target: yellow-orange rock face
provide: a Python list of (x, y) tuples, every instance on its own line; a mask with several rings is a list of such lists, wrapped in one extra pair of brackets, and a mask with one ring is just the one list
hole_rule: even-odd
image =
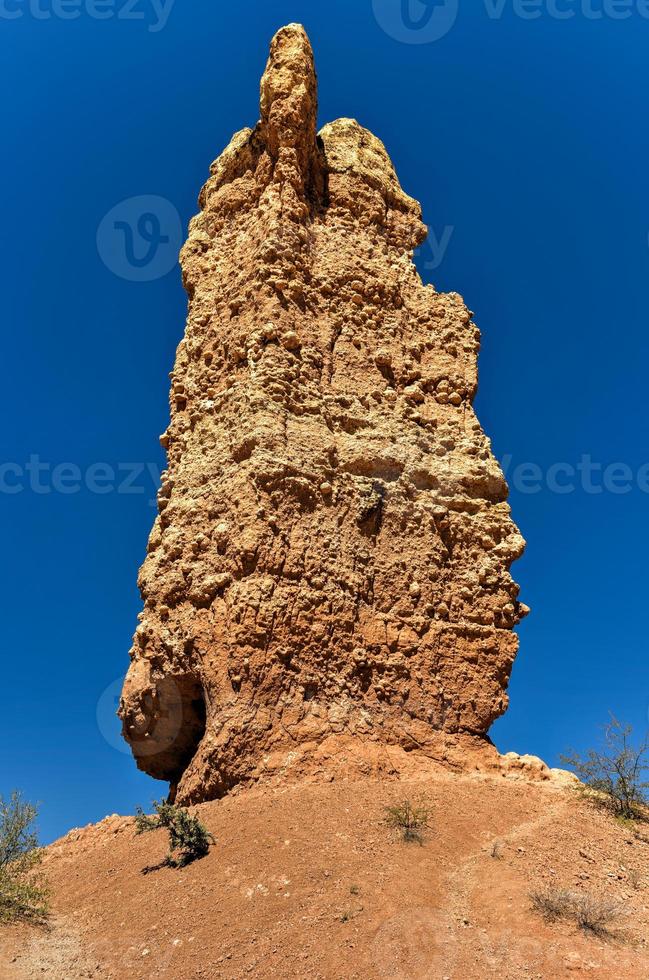
[(518, 641), (512, 629), (524, 612), (508, 569), (525, 545), (510, 517), (505, 480), (472, 408), (480, 336), (461, 297), (424, 286), (412, 262), (412, 250), (426, 238), (419, 205), (403, 192), (382, 142), (353, 120), (339, 119), (316, 133), (317, 93), (311, 46), (302, 27), (291, 24), (276, 35), (261, 86), (261, 122), (238, 133), (213, 166), (181, 257), (190, 310), (172, 376), (170, 427), (163, 437), (169, 461), (140, 582), (144, 603), (119, 712), (139, 767), (171, 784), (181, 802), (205, 800), (262, 774), (269, 761), (338, 734), (426, 748), (444, 733), (483, 735), (507, 706), (506, 688)]

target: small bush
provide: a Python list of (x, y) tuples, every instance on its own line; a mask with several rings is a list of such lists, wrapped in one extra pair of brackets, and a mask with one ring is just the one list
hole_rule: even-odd
[(530, 897), (534, 909), (550, 922), (560, 919), (572, 920), (582, 929), (603, 938), (612, 938), (614, 933), (611, 927), (620, 917), (622, 913), (620, 906), (609, 900), (586, 894), (564, 890), (549, 888), (533, 892)]
[(649, 771), (649, 734), (638, 745), (632, 742), (633, 731), (631, 725), (624, 725), (611, 715), (611, 720), (605, 728), (603, 745), (600, 750), (590, 749), (585, 757), (575, 753), (561, 757), (562, 761), (571, 766), (596, 802), (602, 802), (611, 809), (617, 817), (623, 820), (632, 820), (645, 816), (649, 784), (643, 776)]
[(153, 806), (155, 811), (155, 815), (146, 815), (139, 807), (136, 816), (136, 833), (141, 834), (163, 828), (169, 832), (169, 852), (163, 863), (171, 867), (182, 867), (208, 854), (210, 845), (215, 840), (201, 822), (184, 808), (164, 801), (154, 801)]
[(539, 913), (548, 921), (552, 921), (564, 917), (569, 917), (572, 908), (573, 896), (571, 892), (549, 888), (533, 892), (530, 897), (534, 908)]
[(0, 922), (6, 923), (21, 918), (42, 922), (48, 915), (48, 890), (43, 876), (35, 871), (41, 860), (41, 853), (33, 826), (37, 813), (37, 808), (24, 800), (18, 792), (14, 792), (8, 802), (0, 795)]
[(389, 826), (400, 831), (405, 842), (423, 844), (423, 833), (428, 827), (429, 810), (424, 807), (413, 806), (408, 800), (403, 803), (392, 806), (386, 807), (386, 821)]
[(574, 918), (581, 929), (602, 937), (608, 937), (612, 935), (611, 926), (621, 917), (621, 908), (612, 901), (587, 895), (578, 895), (574, 903)]
[(628, 874), (628, 879), (630, 883), (635, 890), (639, 890), (642, 885), (642, 877), (639, 871), (632, 869)]

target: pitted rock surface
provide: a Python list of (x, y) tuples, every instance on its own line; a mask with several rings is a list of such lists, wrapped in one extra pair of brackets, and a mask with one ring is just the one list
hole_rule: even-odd
[(337, 735), (425, 749), (446, 737), (483, 736), (507, 705), (506, 689), (518, 642), (512, 630), (525, 611), (508, 570), (525, 545), (509, 514), (506, 483), (472, 407), (477, 381), (478, 331), (461, 297), (422, 284), (411, 257), (426, 235), (419, 204), (403, 192), (383, 143), (352, 119), (339, 119), (316, 133), (317, 87), (311, 46), (302, 27), (292, 24), (276, 34), (261, 85), (261, 122), (238, 133), (212, 167), (180, 258), (190, 311), (172, 375), (170, 426), (162, 438), (169, 459), (139, 584), (144, 601), (120, 708), (125, 734), (141, 769), (170, 783), (179, 802), (204, 801), (263, 774), (269, 759), (317, 746)]

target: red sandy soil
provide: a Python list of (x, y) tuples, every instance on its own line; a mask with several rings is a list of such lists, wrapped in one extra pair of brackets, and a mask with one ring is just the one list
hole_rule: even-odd
[[(53, 890), (53, 916), (49, 929), (16, 925), (0, 932), (0, 974), (1, 980), (103, 978), (107, 980), (204, 980), (248, 977), (428, 980), (517, 980), (576, 977), (649, 979), (649, 827), (626, 827), (578, 798), (574, 790), (557, 781), (533, 782), (477, 773), (457, 775), (427, 762), (391, 778), (259, 786), (195, 808), (217, 841), (207, 857), (182, 869), (142, 870), (161, 861), (167, 849), (164, 831), (136, 837), (132, 818), (109, 817), (97, 825), (73, 832), (47, 849), (44, 866)], [(605, 896), (619, 902), (624, 912), (619, 935), (603, 940), (568, 921), (548, 923), (531, 907), (530, 891), (549, 885)], [(430, 825), (423, 846), (403, 843), (385, 823), (385, 807), (408, 798), (430, 807)]]

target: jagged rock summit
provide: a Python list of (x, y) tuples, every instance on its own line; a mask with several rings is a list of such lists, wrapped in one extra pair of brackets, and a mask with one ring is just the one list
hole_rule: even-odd
[(144, 601), (120, 708), (125, 734), (141, 770), (170, 782), (179, 802), (198, 802), (318, 752), (324, 743), (391, 744), (433, 753), (469, 737), (482, 738), (507, 705), (506, 687), (518, 643), (512, 629), (525, 612), (508, 570), (525, 545), (510, 516), (506, 483), (472, 408), (477, 382), (478, 331), (460, 296), (422, 285), (411, 254), (426, 236), (419, 204), (403, 192), (383, 144), (354, 120), (341, 118), (316, 133), (317, 85), (311, 46), (303, 27), (289, 24), (275, 36), (261, 86), (261, 121), (237, 134), (212, 167), (180, 258), (190, 306), (172, 377), (171, 422), (162, 439), (169, 459), (139, 584)]

